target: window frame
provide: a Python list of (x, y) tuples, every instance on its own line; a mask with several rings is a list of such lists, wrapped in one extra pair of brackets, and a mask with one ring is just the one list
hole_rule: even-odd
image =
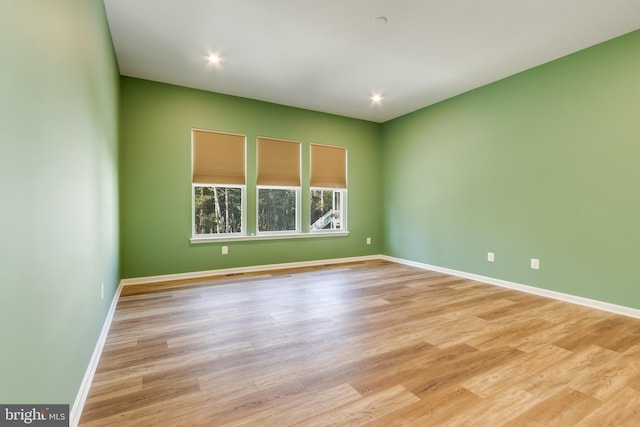
[[(310, 205), (309, 220), (309, 227), (308, 232), (314, 234), (325, 233), (332, 234), (348, 232), (347, 211), (347, 189), (345, 188), (309, 187), (309, 201)], [(312, 220), (313, 209), (311, 205), (313, 199), (312, 195), (313, 191), (332, 191), (340, 194), (340, 202), (341, 206), (340, 213), (341, 222), (340, 220), (341, 228), (327, 229), (323, 228), (317, 229), (312, 229), (314, 222)]]
[[(191, 238), (192, 241), (199, 240), (212, 240), (245, 237), (247, 234), (247, 222), (246, 185), (220, 184), (208, 184), (192, 183), (191, 197), (192, 199), (191, 204), (192, 210), (191, 219), (192, 223)], [(196, 222), (195, 187), (237, 188), (241, 190), (241, 228), (240, 232), (222, 233), (216, 233), (196, 234), (195, 229)]]
[[(191, 242), (214, 241), (241, 238), (247, 236), (247, 136), (243, 134), (205, 129), (193, 127), (191, 131), (191, 215)], [(229, 233), (216, 233), (196, 234), (196, 200), (195, 187), (237, 188), (241, 189), (241, 231)], [(218, 144), (228, 149), (235, 155), (232, 170), (242, 170), (242, 174), (228, 174), (229, 170), (228, 165), (222, 165), (219, 171), (211, 175), (211, 165), (207, 163), (208, 156), (196, 156), (198, 146), (202, 151), (204, 142), (201, 138), (209, 138), (219, 137), (221, 139), (210, 142), (214, 144)], [(242, 155), (238, 156), (240, 148), (234, 144), (241, 144)], [(231, 143), (231, 149), (229, 138), (236, 139), (242, 139)], [(210, 155), (210, 147), (203, 151)], [(205, 173), (201, 176), (203, 169)]]
[[(263, 185), (256, 185), (256, 219), (255, 228), (257, 236), (269, 236), (290, 235), (303, 234), (301, 231), (301, 186), (285, 186)], [(264, 189), (279, 190), (294, 190), (296, 199), (295, 202), (295, 230), (260, 231), (260, 190)]]
[[(348, 236), (348, 194), (346, 178), (348, 165), (347, 159), (348, 147), (303, 142), (298, 140), (256, 136), (255, 143), (255, 176), (251, 176), (249, 163), (250, 155), (247, 135), (222, 131), (191, 128), (191, 168), (192, 180), (191, 185), (191, 244), (242, 241)], [(220, 175), (220, 183), (211, 175), (197, 175), (197, 181), (194, 169), (194, 132), (206, 132), (226, 136), (239, 136), (244, 138), (244, 181), (240, 182), (227, 181), (227, 178), (234, 179), (232, 175)], [(241, 190), (241, 221), (240, 232), (196, 234), (196, 187), (237, 188)], [(260, 140), (285, 142), (299, 144), (299, 175), (298, 186), (292, 183), (278, 183), (278, 174), (282, 169), (275, 169), (276, 174), (270, 175), (271, 182), (258, 183), (260, 174), (258, 161)], [(295, 230), (259, 231), (260, 195), (261, 189), (270, 189), (295, 190)], [(335, 184), (341, 187), (312, 187), (312, 158), (313, 146), (343, 149), (345, 153), (343, 182), (325, 180), (323, 184)], [(329, 190), (341, 193), (341, 229), (311, 229), (311, 195), (313, 190)], [(310, 160), (306, 167), (302, 164), (305, 157)], [(254, 217), (252, 211), (256, 212)]]

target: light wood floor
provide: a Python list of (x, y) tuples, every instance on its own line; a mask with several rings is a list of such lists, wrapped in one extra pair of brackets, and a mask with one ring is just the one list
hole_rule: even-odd
[(485, 284), (387, 262), (369, 262), (233, 276), (197, 281), (125, 287), (82, 416), (81, 425), (220, 426), (362, 426), (526, 426), (640, 426), (640, 320), (629, 318)]

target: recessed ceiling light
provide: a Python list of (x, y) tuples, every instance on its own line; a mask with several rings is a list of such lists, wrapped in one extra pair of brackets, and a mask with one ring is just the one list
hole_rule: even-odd
[(381, 103), (383, 98), (381, 94), (377, 93), (375, 94), (373, 94), (370, 98), (373, 104), (379, 104)]
[(218, 54), (214, 53), (211, 53), (207, 58), (210, 63), (217, 64), (221, 62), (221, 58)]

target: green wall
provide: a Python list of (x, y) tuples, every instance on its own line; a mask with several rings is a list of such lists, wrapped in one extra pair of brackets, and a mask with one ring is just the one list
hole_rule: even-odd
[[(379, 254), (382, 250), (381, 175), (381, 125), (374, 123), (246, 99), (126, 77), (121, 77), (120, 219), (121, 223), (121, 256), (122, 276), (126, 278), (211, 270), (215, 269)], [(348, 147), (348, 219), (349, 237), (334, 237), (191, 244), (191, 127), (243, 134), (247, 136), (248, 184), (255, 183), (255, 140), (260, 136), (297, 140), (303, 143), (303, 184), (308, 182), (309, 143), (340, 145)], [(255, 227), (255, 189), (248, 185), (247, 198), (248, 228)], [(303, 187), (302, 210), (303, 226), (309, 215), (308, 185)], [(229, 255), (221, 255), (221, 245), (229, 246)], [(372, 245), (366, 245), (366, 237), (372, 237)]]
[[(0, 242), (0, 403), (73, 403), (119, 280), (119, 261), (124, 278), (266, 264), (369, 255), (379, 253), (639, 308), (637, 261), (640, 257), (640, 166), (640, 32), (636, 32), (451, 99), (381, 125), (332, 115), (119, 76), (101, 0), (23, 0), (7, 3), (0, 15), (0, 179), (2, 238)], [(257, 135), (303, 141), (303, 164), (308, 164), (308, 144), (315, 142), (349, 147), (349, 237), (229, 242), (230, 255), (220, 255), (220, 243), (190, 244), (190, 129), (194, 127), (240, 133), (248, 135), (248, 182), (255, 181), (255, 139)], [(249, 223), (255, 218), (255, 192), (248, 191)], [(541, 259), (541, 270), (529, 269), (532, 256)], [(308, 217), (308, 194), (304, 191), (302, 218)], [(486, 251), (496, 252), (496, 263), (486, 262)]]
[[(0, 242), (0, 403), (73, 403), (88, 365), (118, 281), (118, 196), (117, 192), (118, 74), (102, 1), (97, 0), (3, 1), (0, 23), (0, 185), (2, 235)], [(105, 284), (105, 297), (101, 299), (101, 283)]]
[[(632, 33), (385, 123), (383, 128), (385, 193), (384, 212), (384, 253), (397, 257), (534, 286), (640, 309), (639, 272), (640, 238), (640, 30)], [(529, 258), (539, 258), (541, 267), (538, 271), (529, 269)], [(488, 250), (495, 252), (496, 263), (486, 262)]]

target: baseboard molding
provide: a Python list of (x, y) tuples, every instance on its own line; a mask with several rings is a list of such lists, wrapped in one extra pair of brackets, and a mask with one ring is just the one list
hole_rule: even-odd
[(100, 334), (79, 390), (70, 412), (69, 422), (70, 427), (76, 427), (79, 423), (83, 408), (85, 403), (102, 353), (108, 334), (123, 285), (121, 281), (114, 295)]
[(477, 281), (502, 287), (525, 292), (566, 302), (580, 305), (629, 317), (640, 318), (640, 310), (587, 298), (517, 283), (480, 275), (465, 272), (428, 264), (382, 255), (381, 259), (419, 268), (438, 272)]
[(367, 256), (318, 260), (301, 262), (263, 265), (164, 275), (126, 279), (122, 279), (114, 296), (100, 335), (70, 414), (70, 426), (74, 427), (78, 425), (82, 412), (113, 318), (119, 297), (124, 286), (146, 284), (168, 281), (209, 277), (216, 276), (277, 270), (376, 260), (382, 260), (442, 273), (546, 297), (591, 308), (640, 319), (640, 310), (545, 289), (447, 268), (408, 260), (384, 255), (373, 255)]
[(171, 281), (202, 278), (225, 275), (248, 273), (261, 272), (266, 271), (319, 266), (333, 264), (368, 261), (381, 259), (381, 255), (373, 255), (369, 256), (365, 256), (342, 258), (328, 259), (288, 263), (260, 265), (244, 267), (231, 268), (194, 272), (142, 277), (138, 278), (122, 279), (121, 284), (125, 286), (146, 284)]
[(70, 426), (75, 427), (79, 424), (80, 418), (101, 356), (115, 312), (116, 306), (124, 286), (154, 283), (159, 282), (234, 274), (317, 266), (355, 262), (359, 262), (382, 259), (380, 255), (318, 260), (311, 261), (264, 265), (184, 273), (154, 276), (121, 280), (117, 289), (106, 317), (99, 337), (75, 400), (70, 412)]

